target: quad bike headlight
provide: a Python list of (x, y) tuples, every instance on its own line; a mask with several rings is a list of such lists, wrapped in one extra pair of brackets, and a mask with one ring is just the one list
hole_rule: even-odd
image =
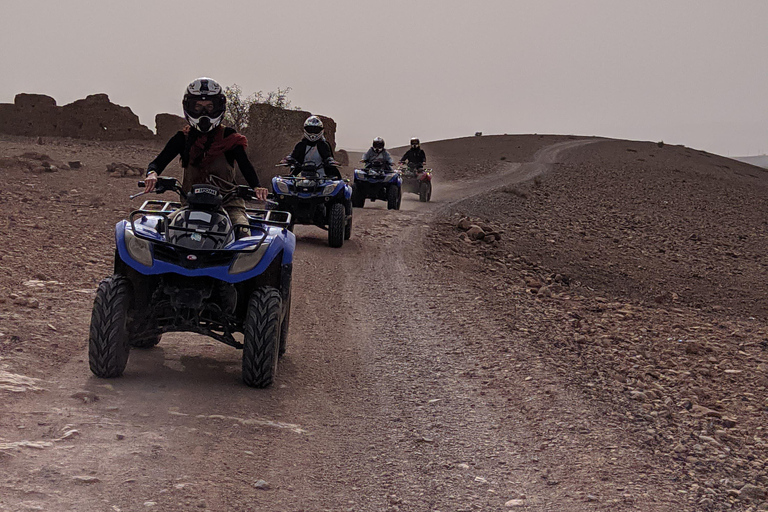
[(325, 186), (322, 193), (324, 195), (329, 195), (333, 194), (334, 190), (335, 190), (337, 185), (334, 183)]
[(278, 191), (282, 194), (289, 194), (289, 188), (287, 184), (283, 181), (281, 180), (277, 180), (275, 181)]
[(263, 242), (255, 251), (243, 252), (237, 255), (231, 265), (228, 272), (230, 274), (236, 274), (246, 272), (252, 270), (262, 259), (267, 249), (269, 244)]
[(132, 231), (126, 229), (125, 234), (125, 243), (127, 251), (132, 258), (143, 265), (150, 267), (154, 264), (149, 242), (140, 238), (136, 237)]

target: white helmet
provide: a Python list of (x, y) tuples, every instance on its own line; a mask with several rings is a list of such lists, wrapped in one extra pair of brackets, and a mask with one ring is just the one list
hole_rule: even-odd
[(375, 152), (379, 153), (380, 152), (384, 149), (385, 145), (385, 141), (381, 137), (377, 137), (373, 139), (372, 146)]
[(323, 124), (320, 118), (316, 116), (312, 115), (305, 120), (304, 127), (304, 135), (306, 139), (313, 142), (318, 140), (322, 138), (324, 132), (323, 128)]
[(203, 133), (207, 133), (220, 125), (226, 112), (226, 99), (221, 87), (215, 80), (205, 77), (200, 77), (188, 85), (183, 99), (183, 108), (186, 119), (192, 127)]

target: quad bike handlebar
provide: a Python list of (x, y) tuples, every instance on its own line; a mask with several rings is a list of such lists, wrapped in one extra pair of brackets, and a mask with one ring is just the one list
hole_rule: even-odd
[[(178, 180), (172, 177), (158, 177), (154, 193), (161, 194), (169, 191), (173, 191), (179, 194), (182, 199), (186, 199), (188, 194), (184, 192)], [(217, 187), (216, 188), (222, 197), (222, 202), (225, 203), (229, 200), (236, 197), (248, 200), (257, 199), (254, 190), (245, 185), (235, 185), (232, 189), (224, 193)], [(138, 188), (144, 188), (146, 185), (145, 181), (138, 181)], [(271, 200), (275, 196), (268, 194), (266, 203), (275, 203)], [(143, 192), (129, 196), (132, 199), (143, 195), (147, 192)]]

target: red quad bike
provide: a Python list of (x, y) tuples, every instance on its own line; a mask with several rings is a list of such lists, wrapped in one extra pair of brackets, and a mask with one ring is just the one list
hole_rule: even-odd
[(419, 195), (419, 202), (429, 202), (431, 198), (432, 188), (432, 169), (425, 169), (420, 167), (408, 165), (409, 166), (400, 168), (403, 182), (402, 187), (404, 192), (409, 192)]

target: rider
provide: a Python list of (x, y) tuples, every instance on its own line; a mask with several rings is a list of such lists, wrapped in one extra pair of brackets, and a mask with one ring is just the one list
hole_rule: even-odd
[[(145, 192), (151, 192), (155, 189), (158, 176), (176, 156), (181, 156), (181, 165), (183, 169), (182, 188), (187, 193), (191, 191), (193, 185), (209, 183), (221, 188), (222, 184), (234, 184), (236, 175), (234, 166), (236, 162), (243, 176), (254, 191), (258, 201), (266, 201), (268, 190), (260, 186), (258, 176), (246, 153), (247, 139), (233, 129), (221, 125), (226, 109), (226, 99), (221, 87), (216, 81), (206, 77), (201, 77), (188, 84), (182, 103), (184, 113), (189, 125), (174, 135), (154, 160), (148, 165)], [(234, 198), (223, 205), (233, 224), (248, 224), (244, 199)], [(243, 228), (237, 235), (248, 235)]]
[(366, 163), (366, 168), (368, 168), (375, 162), (381, 162), (381, 168), (384, 170), (391, 170), (393, 164), (393, 160), (389, 153), (385, 148), (385, 141), (380, 137), (376, 137), (372, 143), (372, 147), (368, 149), (363, 157), (362, 162)]
[(407, 160), (409, 169), (420, 170), (426, 162), (426, 156), (424, 150), (420, 148), (420, 143), (419, 139), (414, 137), (410, 139), (410, 148), (400, 159), (399, 163), (405, 163)]
[(322, 121), (319, 117), (313, 115), (308, 117), (304, 124), (304, 136), (296, 145), (290, 155), (282, 161), (292, 164), (294, 167), (292, 174), (297, 176), (301, 171), (302, 164), (312, 162), (316, 163), (318, 167), (322, 166), (326, 176), (337, 179), (342, 179), (341, 175), (338, 169), (339, 164), (335, 161), (332, 148), (324, 136), (324, 129)]

